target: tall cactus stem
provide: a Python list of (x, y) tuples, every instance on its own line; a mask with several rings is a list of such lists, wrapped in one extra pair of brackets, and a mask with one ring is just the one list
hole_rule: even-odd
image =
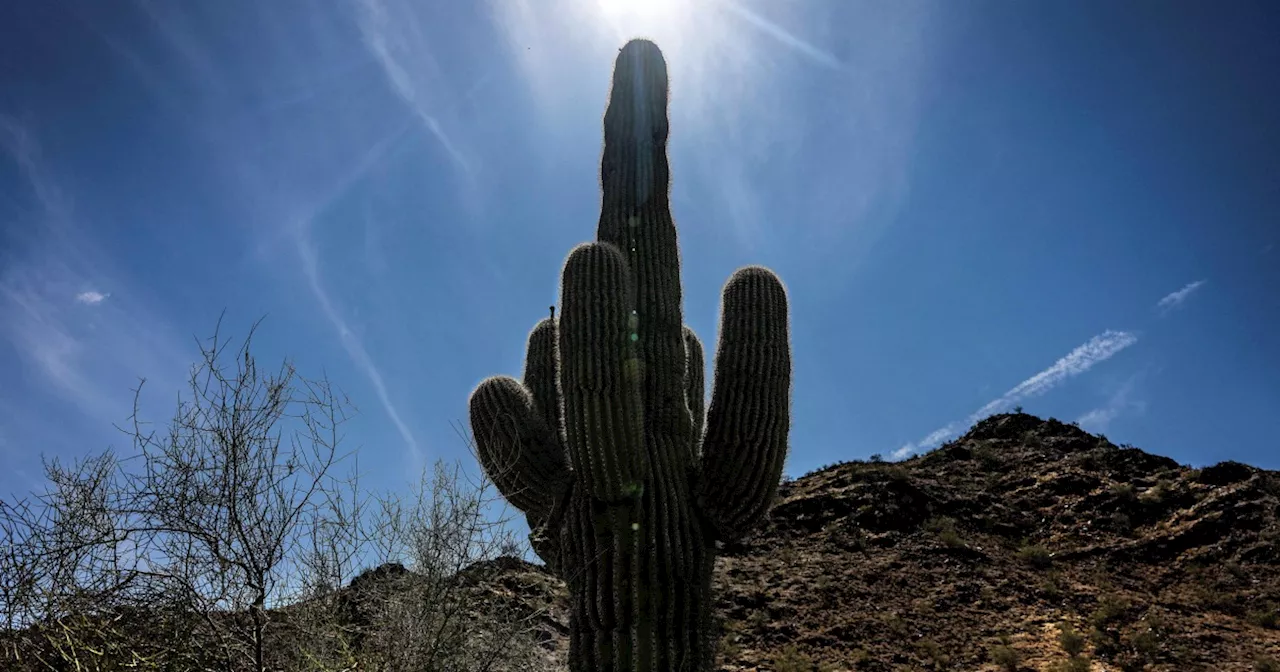
[(703, 344), (683, 322), (678, 241), (669, 205), (667, 65), (654, 43), (633, 39), (618, 54), (605, 116), (601, 174), (602, 202), (596, 242), (580, 245), (569, 254), (561, 275), (560, 316), (555, 308), (530, 332), (523, 381), (498, 376), (481, 382), (470, 399), (471, 422), (481, 464), (508, 500), (527, 514), (534, 548), (567, 583), (570, 599), (570, 669), (576, 672), (703, 672), (711, 668), (714, 651), (711, 615), (715, 542), (741, 538), (765, 515), (775, 496), (787, 452), (791, 375), (786, 292), (775, 274), (759, 266), (740, 269), (725, 283), (710, 405), (706, 405)]

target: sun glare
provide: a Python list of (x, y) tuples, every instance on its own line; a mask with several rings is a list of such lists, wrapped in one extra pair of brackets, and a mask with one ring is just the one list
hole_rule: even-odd
[(710, 108), (721, 110), (735, 109), (734, 103), (752, 82), (756, 82), (757, 68), (740, 71), (745, 56), (750, 54), (750, 35), (738, 35), (739, 22), (724, 19), (724, 0), (565, 0), (575, 7), (585, 34), (601, 55), (620, 48), (630, 39), (643, 38), (652, 40), (660, 47), (667, 62), (671, 97), (680, 96), (679, 108), (670, 110), (673, 117), (683, 117), (684, 129), (698, 124)]
[(681, 7), (688, 4), (688, 0), (595, 0), (604, 18), (612, 21), (627, 20), (671, 20), (678, 19), (682, 13)]

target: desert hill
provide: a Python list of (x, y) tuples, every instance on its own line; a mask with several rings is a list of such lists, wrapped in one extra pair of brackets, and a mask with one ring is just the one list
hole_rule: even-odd
[[(1194, 469), (1055, 420), (1015, 412), (984, 419), (963, 436), (927, 454), (901, 462), (849, 462), (830, 466), (785, 484), (767, 522), (745, 541), (723, 549), (716, 572), (722, 670), (1277, 670), (1280, 643), (1280, 474), (1232, 462)], [(537, 565), (509, 560), (477, 569), (477, 582), (490, 596), (540, 620), (539, 637), (550, 658), (562, 660), (567, 644), (563, 586)]]

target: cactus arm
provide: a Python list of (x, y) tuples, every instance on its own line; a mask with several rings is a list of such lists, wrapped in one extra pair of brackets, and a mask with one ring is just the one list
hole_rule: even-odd
[[(529, 334), (523, 378), (524, 387), (530, 391), (535, 412), (551, 430), (558, 448), (563, 455), (564, 435), (562, 411), (558, 386), (559, 365), (558, 356), (558, 332), (552, 307), (551, 317), (542, 319)], [(527, 512), (526, 518), (530, 531), (529, 540), (533, 549), (554, 572), (559, 563), (560, 549), (558, 528), (561, 521), (564, 497), (562, 495), (549, 511)]]
[(479, 461), (504, 497), (514, 506), (539, 520), (548, 515), (568, 485), (570, 475), (564, 453), (550, 428), (535, 409), (532, 394), (517, 381), (507, 376), (495, 376), (482, 381), (472, 394), (469, 401), (471, 423)]
[(705, 406), (704, 351), (701, 342), (694, 331), (685, 325), (684, 334), (686, 357), (685, 397), (690, 412), (695, 446), (700, 442), (705, 420)]
[(702, 448), (699, 501), (720, 540), (739, 538), (765, 514), (776, 493), (785, 460), (790, 421), (789, 411), (791, 369), (786, 292), (775, 274), (761, 267), (747, 267), (735, 272), (724, 288), (712, 396)]
[(572, 250), (563, 268), (559, 345), (566, 443), (571, 464), (583, 493), (605, 503), (633, 499), (641, 493), (649, 464), (643, 446), (644, 419), (640, 399), (638, 348), (627, 299), (630, 295), (630, 273), (623, 255), (611, 244), (589, 242)]
[(543, 318), (529, 334), (523, 378), (523, 384), (531, 393), (535, 411), (552, 431), (559, 445), (563, 445), (563, 420), (558, 388), (558, 336), (556, 323), (553, 318)]

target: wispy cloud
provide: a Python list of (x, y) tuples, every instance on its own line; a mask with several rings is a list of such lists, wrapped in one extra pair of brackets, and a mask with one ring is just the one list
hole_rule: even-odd
[[(0, 253), (0, 336), (8, 341), (22, 362), (46, 388), (68, 403), (94, 428), (109, 432), (111, 423), (123, 422), (130, 410), (130, 390), (142, 376), (148, 378), (151, 390), (171, 395), (189, 361), (168, 323), (136, 299), (106, 302), (109, 294), (86, 288), (102, 282), (118, 288), (129, 284), (126, 276), (117, 271), (92, 240), (91, 228), (79, 221), (74, 200), (55, 176), (33, 132), (15, 119), (0, 114), (0, 156), (16, 165), (27, 190), (14, 196), (31, 200), (26, 216), (0, 224), (0, 230), (12, 226), (13, 239), (21, 241)], [(66, 418), (65, 411), (52, 410), (26, 398), (9, 400), (23, 417), (41, 417), (54, 411)], [(71, 302), (95, 306), (93, 311), (72, 310)]]
[(1146, 403), (1136, 398), (1135, 391), (1139, 377), (1135, 375), (1130, 377), (1115, 390), (1104, 405), (1086, 412), (1078, 419), (1078, 423), (1085, 429), (1092, 432), (1102, 432), (1107, 430), (1111, 422), (1127, 411), (1140, 411), (1146, 408)]
[(782, 44), (806, 57), (814, 63), (833, 68), (840, 68), (841, 64), (835, 56), (821, 49), (812, 43), (784, 29), (775, 22), (771, 21), (748, 8), (732, 0), (725, 0), (719, 4), (762, 32)]
[(1082, 415), (1077, 421), (1086, 430), (1092, 432), (1098, 432), (1105, 431), (1111, 421), (1118, 416), (1122, 409), (1116, 405), (1108, 404), (1107, 406), (1096, 408), (1089, 411)]
[(893, 453), (894, 457), (899, 459), (912, 453), (918, 448), (929, 447), (940, 444), (958, 434), (964, 428), (964, 423), (960, 421), (953, 421), (929, 434), (918, 442), (914, 444), (909, 444), (897, 450)]
[(75, 300), (80, 303), (90, 305), (95, 305), (101, 303), (110, 296), (109, 292), (105, 294), (94, 290), (82, 292), (76, 295)]
[(893, 457), (901, 459), (923, 449), (931, 448), (959, 434), (963, 429), (992, 414), (1012, 408), (1019, 402), (1028, 398), (1041, 395), (1070, 379), (1083, 373), (1137, 342), (1138, 337), (1131, 332), (1107, 330), (1074, 349), (1051, 366), (1028, 378), (996, 399), (992, 400), (963, 420), (954, 421), (932, 432), (918, 442), (909, 443), (894, 451)]
[[(361, 0), (360, 27), (367, 47), (378, 62), (395, 91), (414, 113), (428, 132), (435, 138), (458, 169), (469, 178), (474, 176), (473, 162), (445, 129), (438, 115), (439, 94), (438, 77), (432, 77), (433, 83), (423, 82), (412, 73), (425, 73), (429, 76), (435, 75), (439, 68), (422, 35), (417, 32), (419, 24), (416, 15), (394, 15), (383, 0)], [(406, 68), (405, 61), (413, 65)]]
[[(380, 367), (345, 314), (326, 277), (326, 260), (315, 242), (325, 238), (315, 230), (318, 221), (389, 155), (406, 144), (409, 134), (424, 126), (449, 156), (449, 165), (463, 174), (469, 170), (466, 155), (433, 115), (426, 95), (437, 93), (425, 85), (423, 70), (438, 74), (419, 31), (420, 22), (400, 15), (411, 5), (377, 0), (362, 0), (355, 5), (364, 44), (390, 82), (395, 93), (407, 103), (404, 109), (394, 106), (383, 116), (371, 119), (362, 107), (357, 118), (337, 99), (321, 115), (302, 114), (286, 105), (269, 104), (248, 124), (242, 107), (221, 95), (221, 83), (234, 80), (219, 60), (205, 61), (204, 33), (189, 31), (181, 16), (166, 14), (154, 17), (166, 32), (165, 38), (195, 81), (220, 83), (208, 91), (199, 115), (204, 133), (228, 141), (209, 144), (215, 150), (209, 162), (226, 180), (248, 221), (255, 222), (248, 247), (251, 258), (274, 271), (283, 253), (298, 263), (287, 266), (289, 272), (299, 272), (310, 295), (355, 368), (367, 379), (385, 414), (415, 460), (421, 456), (418, 442), (396, 405)], [(337, 62), (320, 33), (281, 27), (297, 42), (291, 42), (289, 52), (307, 53), (329, 63)], [(304, 84), (294, 99), (308, 99), (328, 95)], [(263, 89), (279, 89), (280, 81), (268, 78)], [(310, 72), (312, 63), (298, 63)], [(279, 18), (268, 14), (268, 22)]]
[(1208, 281), (1202, 279), (1190, 283), (1178, 290), (1170, 293), (1159, 300), (1156, 305), (1156, 309), (1163, 315), (1175, 309), (1188, 299), (1188, 297)]

